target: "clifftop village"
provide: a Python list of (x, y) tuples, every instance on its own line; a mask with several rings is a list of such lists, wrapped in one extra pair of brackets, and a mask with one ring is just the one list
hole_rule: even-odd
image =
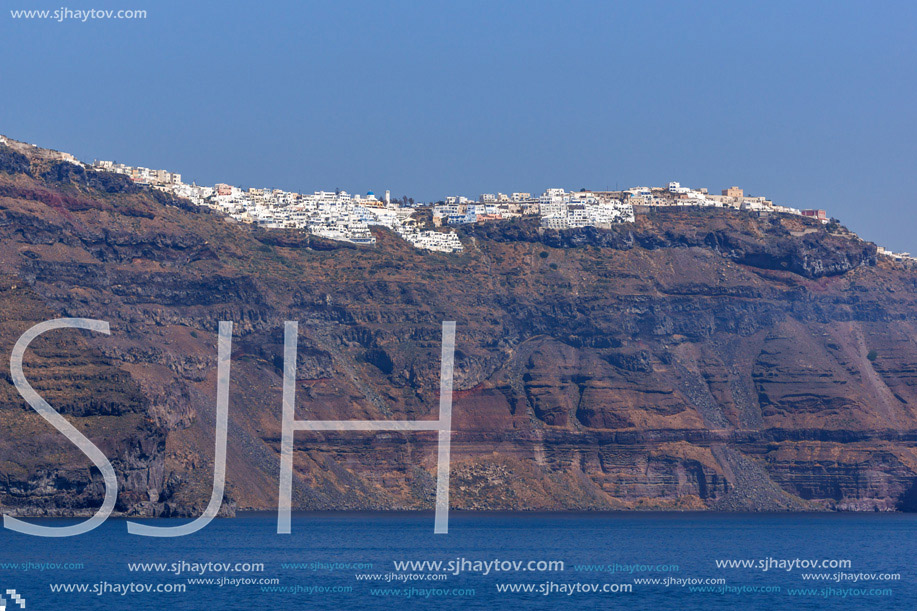
[[(455, 231), (422, 230), (413, 216), (419, 207), (431, 207), (433, 223), (437, 227), (494, 221), (519, 217), (539, 217), (542, 228), (565, 229), (591, 226), (605, 228), (614, 224), (635, 222), (635, 212), (646, 211), (653, 207), (674, 206), (716, 207), (807, 216), (828, 224), (829, 219), (825, 210), (794, 208), (775, 204), (766, 198), (747, 196), (742, 189), (733, 185), (716, 196), (704, 188), (693, 189), (672, 181), (665, 187), (636, 187), (619, 191), (566, 191), (561, 188), (550, 188), (540, 195), (522, 192), (482, 194), (475, 199), (459, 196), (449, 196), (433, 204), (415, 203), (406, 199), (392, 201), (388, 190), (381, 199), (372, 192), (362, 195), (339, 190), (306, 194), (266, 188), (241, 188), (220, 182), (212, 187), (183, 183), (181, 174), (105, 161), (84, 164), (68, 153), (48, 151), (55, 159), (79, 165), (88, 170), (104, 171), (126, 175), (138, 185), (158, 189), (223, 212), (235, 220), (268, 228), (299, 228), (324, 238), (361, 244), (376, 243), (369, 227), (376, 225), (387, 227), (417, 248), (449, 253), (462, 251), (463, 247)], [(895, 253), (879, 246), (879, 253), (897, 259), (917, 260), (908, 253)], [(0, 144), (14, 143), (0, 135)]]

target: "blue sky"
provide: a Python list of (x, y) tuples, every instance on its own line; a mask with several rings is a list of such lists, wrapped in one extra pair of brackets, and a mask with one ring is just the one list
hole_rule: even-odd
[(75, 22), (13, 20), (7, 9), (61, 7), (41, 0), (7, 0), (0, 16), (0, 134), (75, 153), (84, 160), (99, 158), (178, 171), (202, 185), (219, 181), (303, 191), (339, 188), (354, 192), (389, 190), (424, 200), (486, 192), (540, 191), (549, 186), (600, 188), (663, 184), (670, 180), (717, 191), (733, 184), (788, 205), (825, 208), (863, 236), (898, 250), (917, 251), (917, 111), (917, 3), (909, 2), (478, 2), (201, 2), (99, 1), (68, 5), (70, 9), (111, 8), (147, 9), (147, 20)]

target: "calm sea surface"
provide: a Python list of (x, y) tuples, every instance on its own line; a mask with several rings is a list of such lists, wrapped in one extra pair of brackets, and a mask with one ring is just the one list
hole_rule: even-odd
[[(410, 607), (472, 609), (903, 609), (917, 609), (917, 583), (914, 570), (917, 547), (917, 514), (682, 514), (670, 513), (604, 514), (474, 514), (451, 512), (449, 535), (433, 535), (433, 514), (313, 513), (294, 515), (292, 535), (277, 535), (275, 514), (246, 514), (237, 518), (216, 520), (196, 534), (170, 540), (128, 535), (124, 521), (111, 519), (90, 534), (62, 539), (36, 538), (0, 530), (0, 590), (9, 611), (21, 608), (6, 590), (15, 590), (30, 610), (94, 609), (175, 610), (236, 609), (386, 609)], [(68, 521), (42, 520), (43, 525), (63, 525)], [(155, 520), (156, 525), (175, 525), (181, 521)], [(723, 566), (731, 561), (746, 562), (747, 567)], [(400, 565), (402, 561), (428, 564)]]

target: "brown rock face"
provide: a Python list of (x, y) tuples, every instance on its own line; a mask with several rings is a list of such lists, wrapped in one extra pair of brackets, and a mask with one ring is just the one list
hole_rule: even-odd
[[(540, 231), (531, 221), (487, 224), (463, 229), (464, 254), (420, 252), (383, 230), (374, 248), (331, 243), (290, 231), (259, 231), (108, 176), (5, 148), (0, 153), (0, 364), (0, 499), (4, 511), (22, 514), (86, 514), (100, 504), (104, 487), (88, 460), (29, 408), (12, 387), (7, 358), (17, 338), (35, 322), (63, 316), (109, 320), (111, 336), (61, 329), (36, 340), (26, 357), (26, 373), (35, 389), (107, 453), (120, 476), (119, 512), (148, 515), (189, 515), (200, 511), (210, 496), (216, 380), (216, 331), (219, 320), (234, 321), (226, 508), (272, 509), (276, 505), (280, 430), (283, 321), (300, 321), (297, 417), (319, 419), (424, 419), (437, 414), (441, 321), (457, 320), (452, 506), (473, 509), (911, 509), (917, 506), (917, 273), (877, 257), (875, 247), (838, 228), (795, 217), (763, 217), (721, 210), (661, 210), (611, 230)], [(301, 508), (431, 508), (436, 443), (432, 433), (297, 433), (294, 504)]]

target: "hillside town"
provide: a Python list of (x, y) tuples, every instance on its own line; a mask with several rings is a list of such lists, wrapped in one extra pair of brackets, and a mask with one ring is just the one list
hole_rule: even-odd
[(375, 238), (369, 228), (374, 225), (387, 227), (417, 248), (449, 253), (461, 251), (463, 247), (456, 233), (421, 229), (413, 217), (415, 208), (391, 201), (388, 190), (382, 201), (371, 192), (365, 195), (353, 194), (340, 190), (307, 194), (264, 188), (241, 188), (220, 182), (212, 187), (183, 183), (179, 174), (139, 167), (133, 167), (107, 161), (93, 163), (92, 168), (127, 175), (135, 182), (172, 193), (176, 196), (186, 198), (196, 204), (216, 209), (239, 221), (267, 228), (299, 228), (323, 238), (360, 244), (375, 244)]
[[(701, 207), (724, 208), (754, 212), (805, 216), (826, 224), (832, 221), (824, 209), (799, 209), (775, 203), (765, 197), (748, 195), (738, 185), (723, 189), (719, 195), (711, 193), (705, 188), (690, 188), (671, 181), (664, 187), (636, 187), (615, 191), (569, 190), (551, 187), (538, 196), (528, 192), (486, 193), (473, 198), (453, 194), (431, 204), (415, 203), (407, 199), (393, 200), (388, 190), (381, 199), (371, 191), (364, 195), (338, 190), (305, 194), (274, 188), (243, 188), (224, 183), (206, 186), (183, 182), (181, 173), (105, 161), (85, 164), (69, 153), (46, 151), (56, 160), (76, 164), (88, 170), (124, 174), (139, 186), (160, 190), (221, 212), (238, 221), (266, 228), (297, 228), (326, 239), (371, 245), (376, 243), (371, 226), (386, 227), (417, 248), (447, 253), (462, 252), (463, 246), (456, 232), (442, 230), (451, 226), (490, 222), (522, 217), (537, 218), (542, 228), (556, 230), (587, 227), (608, 228), (615, 224), (635, 222), (637, 213), (646, 213), (657, 207)], [(432, 212), (433, 230), (423, 228), (417, 219), (417, 212), (425, 208)], [(897, 253), (879, 246), (879, 254), (898, 260), (917, 261), (910, 253)], [(10, 141), (0, 135), (0, 145)]]

